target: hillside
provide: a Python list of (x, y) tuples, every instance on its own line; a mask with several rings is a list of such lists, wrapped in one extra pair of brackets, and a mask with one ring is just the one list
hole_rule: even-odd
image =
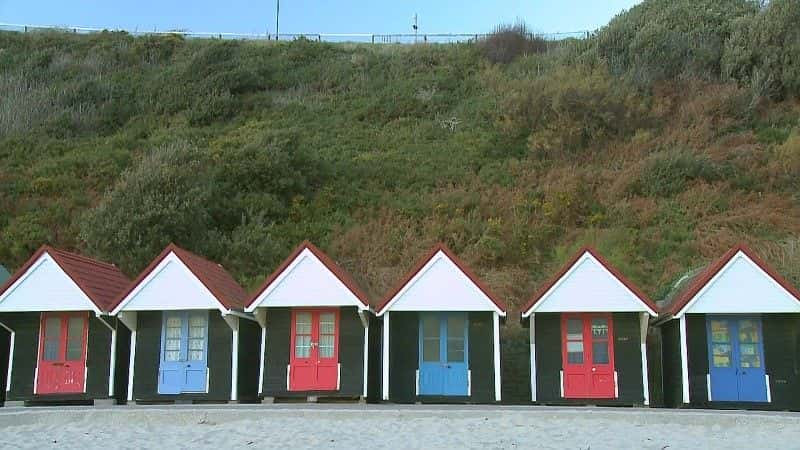
[(308, 238), (339, 260), (377, 301), (436, 240), (447, 242), (510, 305), (519, 306), (582, 244), (593, 244), (654, 299), (663, 296), (677, 276), (720, 255), (734, 243), (744, 239), (795, 282), (800, 282), (800, 34), (800, 0), (775, 0), (763, 9), (751, 1), (649, 0), (616, 18), (589, 40), (563, 42), (538, 51), (536, 46), (507, 63), (490, 61), (492, 46), (507, 45), (497, 38), (478, 45), (355, 45), (308, 42), (245, 42), (152, 37), (135, 38), (125, 34), (0, 33), (0, 264), (16, 268), (43, 242), (118, 263), (128, 275), (136, 275), (170, 240), (222, 263), (247, 287), (253, 288), (303, 239)]

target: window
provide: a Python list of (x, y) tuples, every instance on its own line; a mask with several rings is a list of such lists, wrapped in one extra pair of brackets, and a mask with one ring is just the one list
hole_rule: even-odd
[(598, 317), (592, 319), (591, 323), (592, 341), (592, 362), (595, 364), (609, 364), (609, 352), (608, 345), (609, 329), (608, 320), (605, 318), (596, 318)]
[(567, 320), (567, 359), (569, 364), (582, 364), (584, 359), (583, 325), (583, 320), (581, 319), (571, 318)]
[(45, 323), (45, 336), (43, 360), (48, 361), (54, 361), (59, 359), (59, 352), (61, 332), (61, 326), (62, 322), (61, 317), (47, 317)]
[(330, 358), (334, 357), (335, 351), (335, 337), (336, 315), (333, 313), (321, 313), (320, 317), (319, 354), (320, 358)]
[(732, 352), (732, 346), (730, 342), (730, 335), (728, 321), (724, 320), (711, 320), (710, 324), (712, 344), (712, 362), (714, 367), (723, 368), (728, 368), (732, 366), (731, 354)]
[(740, 368), (760, 368), (761, 364), (759, 348), (760, 338), (759, 328), (757, 324), (754, 320), (739, 320), (739, 342)]
[(447, 362), (464, 362), (465, 360), (464, 350), (465, 321), (462, 315), (450, 315), (447, 319)]
[(296, 312), (295, 327), (295, 357), (300, 358), (309, 358), (311, 349), (312, 319), (311, 313), (307, 312)]
[(69, 317), (67, 330), (68, 332), (67, 339), (66, 360), (70, 361), (81, 360), (83, 353), (84, 317)]
[(425, 314), (423, 317), (423, 361), (428, 362), (440, 362), (440, 321), (438, 316), (434, 314)]
[(179, 361), (181, 358), (181, 343), (182, 321), (182, 317), (178, 316), (171, 316), (167, 318), (165, 326), (164, 355), (164, 361)]

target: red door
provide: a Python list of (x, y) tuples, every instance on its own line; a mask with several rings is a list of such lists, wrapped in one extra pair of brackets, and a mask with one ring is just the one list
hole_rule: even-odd
[(308, 391), (337, 390), (339, 378), (338, 349), (339, 315), (338, 309), (323, 309), (307, 310), (293, 310), (292, 315), (291, 351), (289, 381), (289, 391)]
[(69, 312), (67, 313), (43, 313), (41, 319), (40, 334), (39, 357), (36, 390), (36, 394), (77, 393), (85, 393), (86, 347), (88, 328), (88, 317), (86, 312)]
[(603, 313), (582, 313), (578, 314), (562, 314), (562, 347), (563, 369), (563, 386), (565, 398), (616, 398), (616, 389), (613, 348), (613, 326), (611, 314)]

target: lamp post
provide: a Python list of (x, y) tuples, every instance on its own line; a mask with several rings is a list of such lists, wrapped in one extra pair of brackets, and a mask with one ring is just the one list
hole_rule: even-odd
[(277, 0), (276, 5), (276, 41), (279, 40), (279, 22), (280, 4), (280, 0)]

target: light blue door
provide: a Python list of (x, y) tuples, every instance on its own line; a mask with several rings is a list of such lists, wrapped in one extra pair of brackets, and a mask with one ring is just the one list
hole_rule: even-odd
[(767, 402), (767, 389), (764, 365), (761, 323), (760, 318), (746, 317), (707, 316), (707, 331), (708, 335), (711, 401), (722, 401)]
[(468, 336), (467, 315), (463, 313), (422, 313), (420, 318), (419, 341), (420, 345), (419, 376), (419, 395), (464, 396), (468, 395)]
[(176, 311), (174, 312), (164, 312), (163, 317), (158, 390), (159, 394), (173, 394), (199, 392), (206, 392), (207, 381), (208, 311)]

